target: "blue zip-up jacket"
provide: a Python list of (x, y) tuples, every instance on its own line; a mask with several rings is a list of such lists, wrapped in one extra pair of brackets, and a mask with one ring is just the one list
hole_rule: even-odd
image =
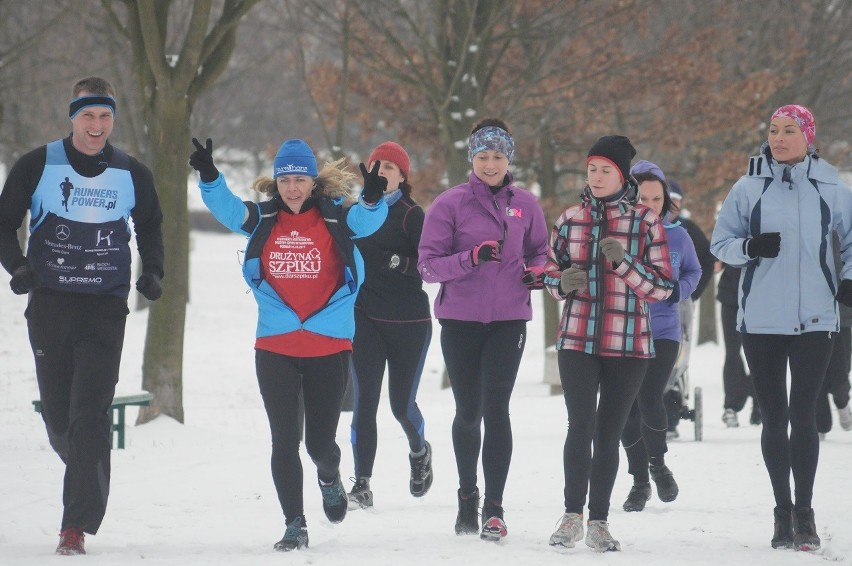
[(354, 336), (354, 306), (359, 289), (364, 280), (364, 261), (352, 239), (370, 235), (381, 227), (387, 215), (387, 204), (382, 198), (374, 205), (366, 204), (361, 197), (358, 204), (350, 207), (344, 206), (342, 200), (323, 197), (313, 197), (342, 258), (344, 266), (343, 285), (332, 294), (325, 306), (302, 322), (293, 309), (282, 300), (262, 275), (260, 256), (264, 245), (276, 221), (279, 205), (274, 199), (258, 203), (243, 201), (231, 192), (222, 174), (210, 183), (199, 182), (203, 201), (216, 219), (229, 229), (249, 237), (242, 269), (244, 278), (251, 289), (259, 308), (257, 338), (279, 335), (302, 329), (329, 337), (352, 340)]
[[(852, 280), (852, 190), (840, 180), (836, 169), (820, 158), (811, 156), (792, 166), (778, 163), (767, 153), (750, 158), (748, 174), (737, 181), (723, 203), (711, 238), (711, 251), (721, 262), (742, 268), (738, 297), (738, 331), (745, 333), (795, 335), (816, 331), (838, 332), (838, 309), (835, 297), (839, 281), (834, 262), (832, 232), (837, 230), (843, 266), (839, 278)], [(746, 252), (748, 240), (760, 233), (781, 232), (780, 251), (777, 258), (750, 258)]]

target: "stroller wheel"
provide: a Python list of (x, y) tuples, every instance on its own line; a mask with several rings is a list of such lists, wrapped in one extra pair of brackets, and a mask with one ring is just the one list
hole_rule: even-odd
[(696, 387), (694, 391), (694, 432), (696, 441), (703, 441), (703, 422), (702, 391), (701, 387)]

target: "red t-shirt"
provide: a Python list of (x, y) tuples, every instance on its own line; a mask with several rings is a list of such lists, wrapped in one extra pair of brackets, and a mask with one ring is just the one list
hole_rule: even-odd
[[(323, 308), (331, 296), (343, 283), (343, 262), (318, 208), (314, 207), (300, 214), (292, 214), (282, 211), (278, 212), (276, 223), (263, 247), (261, 258), (261, 267), (264, 278), (284, 302), (293, 309), (302, 322)], [(257, 338), (256, 348), (295, 357), (314, 357), (327, 355), (351, 349), (351, 340), (334, 338), (300, 329), (286, 334)]]

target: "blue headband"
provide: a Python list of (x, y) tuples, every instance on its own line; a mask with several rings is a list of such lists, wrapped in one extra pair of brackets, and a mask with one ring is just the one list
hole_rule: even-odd
[(509, 163), (513, 162), (514, 150), (514, 142), (512, 136), (505, 130), (501, 128), (493, 126), (487, 126), (475, 132), (470, 136), (469, 140), (468, 161), (472, 163), (475, 155), (483, 151), (489, 150), (493, 150), (501, 152), (507, 156)]
[(104, 95), (85, 95), (72, 100), (69, 106), (69, 118), (73, 119), (82, 109), (94, 106), (104, 106), (109, 107), (112, 111), (114, 117), (116, 113), (116, 101), (112, 96)]

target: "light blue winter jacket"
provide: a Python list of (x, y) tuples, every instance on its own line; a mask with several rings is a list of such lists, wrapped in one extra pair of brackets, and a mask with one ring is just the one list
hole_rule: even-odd
[[(711, 251), (721, 262), (742, 268), (739, 286), (738, 331), (746, 333), (795, 335), (815, 331), (838, 331), (838, 308), (835, 298), (839, 278), (852, 280), (852, 190), (840, 180), (836, 169), (821, 159), (810, 156), (792, 166), (780, 164), (766, 154), (750, 158), (748, 173), (736, 182), (722, 205), (712, 236)], [(745, 251), (749, 239), (765, 232), (781, 232), (780, 251), (777, 258), (750, 258)], [(832, 230), (838, 231), (843, 267), (838, 279), (833, 256)]]

